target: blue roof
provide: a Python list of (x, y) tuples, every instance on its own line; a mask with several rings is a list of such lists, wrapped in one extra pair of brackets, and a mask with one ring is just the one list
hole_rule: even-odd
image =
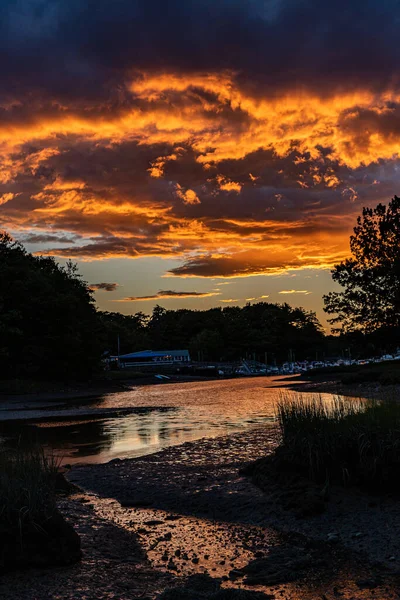
[(119, 357), (120, 359), (139, 358), (150, 358), (161, 357), (170, 355), (180, 356), (180, 355), (184, 356), (189, 354), (189, 350), (168, 350), (158, 351), (146, 350), (148, 351), (143, 351), (126, 354)]

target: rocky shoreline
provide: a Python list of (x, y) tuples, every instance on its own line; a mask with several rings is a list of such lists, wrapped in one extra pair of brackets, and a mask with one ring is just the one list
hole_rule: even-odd
[(154, 454), (135, 459), (115, 460), (105, 464), (76, 467), (69, 473), (69, 480), (99, 497), (115, 498), (124, 508), (148, 508), (186, 515), (260, 526), (284, 532), (294, 532), (323, 541), (329, 541), (333, 537), (350, 551), (361, 552), (371, 561), (382, 563), (389, 569), (400, 572), (400, 506), (397, 499), (389, 496), (373, 497), (356, 489), (330, 488), (325, 512), (303, 519), (294, 511), (286, 510), (282, 507), (279, 486), (271, 487), (270, 493), (263, 492), (253, 484), (250, 479), (239, 474), (243, 466), (271, 451), (276, 443), (276, 433), (273, 427), (266, 427), (212, 439), (204, 439), (175, 446)]
[[(83, 491), (60, 502), (60, 509), (74, 525), (82, 538), (83, 560), (81, 564), (53, 570), (34, 570), (24, 573), (8, 575), (0, 579), (0, 596), (6, 600), (65, 599), (86, 600), (111, 598), (123, 600), (166, 598), (175, 599), (229, 598), (228, 590), (246, 591), (244, 598), (280, 598), (288, 600), (379, 599), (397, 598), (400, 591), (400, 515), (398, 501), (393, 498), (372, 498), (354, 490), (332, 489), (324, 513), (300, 520), (294, 511), (283, 510), (278, 489), (272, 486), (270, 493), (264, 493), (239, 472), (245, 465), (272, 450), (277, 442), (274, 427), (264, 427), (228, 436), (191, 442), (137, 459), (116, 460), (100, 465), (74, 467), (67, 477)], [(210, 578), (203, 581), (204, 592), (193, 590), (198, 575)]]

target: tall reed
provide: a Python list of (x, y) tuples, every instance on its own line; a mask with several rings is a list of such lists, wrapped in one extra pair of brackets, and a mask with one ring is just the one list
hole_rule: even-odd
[(294, 399), (282, 398), (277, 405), (277, 415), (281, 436), (281, 444), (277, 454), (285, 464), (306, 474), (315, 481), (340, 481), (345, 484), (354, 483), (365, 485), (373, 488), (400, 489), (400, 404), (394, 400), (380, 401), (354, 400), (338, 397), (329, 402), (320, 397), (300, 396)]

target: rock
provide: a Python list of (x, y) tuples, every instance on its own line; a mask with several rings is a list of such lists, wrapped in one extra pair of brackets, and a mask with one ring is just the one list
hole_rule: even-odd
[(144, 525), (150, 526), (154, 526), (159, 525), (164, 523), (164, 521), (160, 520), (149, 520), (144, 522)]
[(341, 591), (335, 586), (333, 589), (334, 596), (336, 597), (340, 597), (344, 595), (344, 592)]
[[(55, 476), (55, 481), (54, 481), (56, 493), (65, 495), (69, 495), (73, 493), (80, 492), (80, 488), (66, 479), (65, 475), (67, 470), (65, 468), (62, 470), (59, 469)], [(86, 501), (89, 502), (89, 500)]]
[(177, 566), (172, 559), (173, 558), (171, 558), (168, 563), (167, 568), (170, 570), (175, 570), (175, 571), (177, 570)]
[(79, 561), (82, 555), (79, 536), (70, 523), (65, 520), (59, 511), (55, 510), (52, 515), (39, 525), (35, 523), (24, 523), (21, 532), (12, 528), (8, 529), (4, 527), (0, 532), (0, 573), (18, 568), (31, 567), (63, 566), (72, 564)]
[(339, 537), (338, 533), (334, 532), (330, 532), (332, 533), (328, 533), (327, 537), (327, 541), (332, 543), (336, 543), (339, 542)]
[(256, 559), (252, 561), (245, 567), (242, 570), (246, 576), (244, 582), (248, 585), (263, 585), (270, 586), (293, 582), (304, 577), (306, 573), (313, 565), (313, 560), (311, 556), (305, 553), (304, 549), (287, 546), (279, 546), (272, 549), (266, 558)]
[(367, 578), (365, 579), (361, 579), (356, 581), (356, 585), (361, 589), (374, 589), (380, 585), (380, 579), (378, 578)]
[(234, 580), (243, 577), (243, 571), (242, 571), (238, 569), (233, 569), (228, 573), (229, 579)]

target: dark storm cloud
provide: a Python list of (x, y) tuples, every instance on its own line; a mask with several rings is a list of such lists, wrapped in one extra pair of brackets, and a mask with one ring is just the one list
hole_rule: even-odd
[(0, 80), (0, 225), (47, 253), (87, 260), (118, 258), (164, 257), (181, 262), (171, 273), (180, 276), (242, 275), (308, 266), (325, 269), (348, 252), (348, 234), (362, 204), (372, 205), (398, 192), (398, 143), (400, 124), (398, 65), (400, 57), (397, 40), (400, 6), (393, 1), (377, 3), (370, 0), (329, 4), (310, 0), (181, 0), (145, 2), (137, 0), (68, 0), (7, 0), (0, 5), (0, 54), (2, 73)]
[(376, 89), (397, 83), (400, 54), (398, 35), (400, 11), (398, 2), (394, 0), (378, 3), (374, 0), (339, 0), (333, 3), (322, 3), (317, 0), (185, 0), (144, 2), (140, 0), (120, 0), (114, 3), (107, 0), (20, 0), (3, 0), (0, 9), (0, 49), (2, 61), (1, 87), (4, 97), (21, 96), (22, 92), (62, 98), (104, 98), (117, 104), (124, 101), (126, 74), (134, 69), (178, 71), (184, 72), (233, 70), (238, 73), (238, 80), (254, 94), (273, 94), (276, 89), (304, 86), (329, 93), (333, 87), (362, 87), (366, 84)]
[(117, 283), (99, 282), (101, 283), (98, 283), (90, 284), (90, 289), (94, 291), (102, 291), (111, 292), (115, 291), (119, 287)]
[(86, 258), (90, 258), (90, 257), (99, 259), (114, 256), (128, 257), (133, 258), (139, 256), (139, 253), (132, 241), (127, 239), (118, 238), (110, 236), (111, 237), (101, 237), (94, 240), (90, 243), (79, 246), (72, 246), (65, 248), (53, 248), (46, 251), (47, 254), (61, 256), (78, 258), (82, 257)]
[[(19, 222), (22, 226), (73, 232), (60, 238), (53, 233), (33, 234), (23, 239), (34, 243), (53, 244), (51, 248), (41, 248), (46, 254), (87, 259), (102, 259), (111, 257), (138, 258), (142, 256), (165, 256), (185, 258), (185, 253), (199, 248), (240, 246), (241, 242), (256, 246), (279, 242), (284, 246), (294, 237), (307, 246), (308, 240), (318, 235), (340, 235), (349, 231), (354, 213), (360, 201), (372, 203), (384, 193), (390, 194), (396, 179), (396, 161), (350, 169), (329, 157), (329, 149), (320, 149), (317, 158), (296, 149), (281, 157), (272, 149), (254, 151), (239, 159), (228, 159), (206, 167), (198, 161), (199, 153), (183, 142), (175, 144), (140, 144), (135, 141), (124, 141), (114, 144), (96, 144), (76, 136), (63, 136), (58, 140), (57, 153), (50, 153), (39, 166), (32, 167), (40, 153), (46, 150), (46, 143), (26, 144), (13, 156), (15, 163), (21, 165), (12, 182), (0, 187), (0, 195), (18, 191), (17, 195), (0, 207), (0, 220), (7, 229), (7, 223)], [(253, 262), (255, 271), (277, 268), (280, 258), (276, 256), (260, 263), (256, 256), (246, 257), (247, 267), (239, 251), (239, 257), (229, 256), (224, 259), (204, 258), (191, 260), (175, 270), (173, 274), (205, 273), (248, 272)], [(195, 191), (201, 201), (197, 204), (186, 204), (176, 192), (178, 183)], [(151, 178), (148, 170), (157, 157), (172, 157), (165, 161), (163, 178)], [(218, 189), (218, 174), (241, 185), (240, 193)], [(285, 257), (285, 264), (295, 266), (305, 261)], [(327, 186), (332, 177), (333, 187)]]
[[(279, 254), (274, 255), (270, 250), (256, 253), (255, 251), (239, 253), (232, 256), (218, 257), (207, 255), (190, 259), (182, 265), (169, 271), (170, 275), (176, 277), (200, 277), (204, 278), (243, 277), (262, 274), (277, 274), (289, 270), (304, 268), (304, 260), (299, 256), (294, 253), (292, 248), (290, 252), (285, 256), (281, 248)], [(327, 268), (329, 265), (320, 257), (316, 256), (307, 262), (307, 268)], [(337, 262), (342, 259), (342, 255), (338, 252), (336, 256), (331, 252), (330, 259)]]
[(78, 237), (65, 236), (53, 234), (29, 234), (20, 237), (20, 241), (24, 243), (34, 244), (38, 244), (55, 243), (70, 244), (75, 241)]
[(123, 302), (148, 301), (152, 301), (161, 299), (192, 298), (202, 298), (214, 296), (219, 295), (219, 293), (215, 292), (180, 291), (166, 290), (161, 290), (157, 293), (152, 295), (142, 296), (137, 296), (127, 297), (116, 301)]
[(343, 112), (339, 120), (338, 125), (339, 129), (345, 133), (351, 140), (351, 147), (356, 152), (360, 149), (365, 150), (373, 144), (373, 136), (379, 135), (386, 143), (397, 143), (400, 133), (400, 104), (393, 102), (387, 102), (376, 108), (368, 108), (356, 106)]

